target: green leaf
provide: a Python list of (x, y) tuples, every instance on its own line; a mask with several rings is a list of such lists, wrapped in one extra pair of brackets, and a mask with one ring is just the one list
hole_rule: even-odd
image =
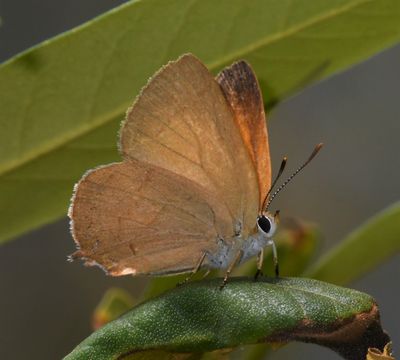
[(348, 67), (399, 41), (400, 2), (396, 0), (342, 0), (320, 1), (298, 0), (220, 0), (145, 0), (130, 2), (62, 35), (41, 44), (15, 57), (0, 66), (0, 210), (0, 241), (65, 215), (73, 185), (87, 169), (118, 159), (115, 143), (118, 125), (126, 110), (147, 80), (160, 66), (186, 52), (192, 52), (205, 62), (214, 72), (240, 58), (245, 58), (252, 64), (259, 78), (267, 105), (279, 101), (310, 83)]
[(373, 268), (384, 262), (388, 258), (400, 252), (400, 202), (397, 202), (369, 220), (358, 229), (353, 232), (337, 246), (323, 256), (310, 270), (306, 272), (307, 276), (341, 285), (347, 284), (363, 275)]
[[(66, 356), (64, 360), (85, 359), (107, 360), (118, 359), (130, 354), (129, 359), (143, 358), (147, 351), (158, 351), (184, 353), (198, 353), (260, 342), (286, 342), (292, 340), (312, 342), (327, 346), (349, 358), (348, 354), (366, 355), (368, 347), (382, 348), (389, 340), (380, 327), (378, 310), (373, 299), (367, 294), (314, 280), (297, 278), (262, 279), (256, 282), (248, 278), (232, 278), (222, 291), (219, 287), (222, 279), (218, 278), (208, 281), (194, 282), (168, 292), (159, 297), (150, 300), (136, 307), (118, 319), (109, 323), (91, 335)], [(348, 331), (354, 335), (348, 337)]]

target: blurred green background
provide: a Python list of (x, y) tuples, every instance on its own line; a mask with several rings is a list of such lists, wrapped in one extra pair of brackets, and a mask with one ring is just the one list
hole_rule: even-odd
[[(271, 152), (275, 169), (283, 155), (289, 155), (288, 168), (294, 168), (304, 160), (317, 142), (323, 141), (326, 146), (318, 157), (274, 202), (274, 209), (281, 209), (282, 217), (295, 216), (318, 223), (325, 239), (321, 252), (332, 246), (369, 217), (399, 199), (400, 191), (400, 161), (399, 157), (400, 111), (399, 103), (400, 83), (400, 46), (396, 46), (349, 70), (311, 87), (278, 105), (268, 116)], [(1, 294), (0, 299), (0, 359), (59, 359), (91, 332), (90, 326), (91, 314), (105, 290), (111, 286), (122, 286), (134, 294), (144, 288), (147, 279), (133, 278), (108, 278), (97, 268), (85, 268), (79, 263), (67, 263), (66, 258), (75, 248), (65, 219), (32, 232), (0, 247)], [(20, 51), (73, 27), (123, 2), (119, 1), (53, 1), (43, 0), (39, 2), (2, 0), (0, 4), (1, 25), (0, 30), (0, 62), (4, 61)], [(383, 324), (394, 340), (400, 338), (398, 303), (400, 292), (397, 284), (400, 273), (399, 254), (375, 271), (351, 285), (374, 296), (380, 306)], [(301, 344), (290, 344), (273, 354), (272, 359), (339, 359), (337, 355), (317, 346)], [(395, 340), (395, 349), (400, 350)]]

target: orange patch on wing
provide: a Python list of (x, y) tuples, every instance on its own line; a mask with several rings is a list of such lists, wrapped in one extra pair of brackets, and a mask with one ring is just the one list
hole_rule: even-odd
[(217, 80), (234, 114), (234, 118), (239, 129), (244, 143), (250, 155), (256, 171), (259, 185), (259, 210), (261, 211), (263, 201), (271, 185), (271, 167), (268, 137), (262, 94), (257, 80), (254, 73), (249, 64), (244, 61), (240, 61), (225, 69), (217, 76)]

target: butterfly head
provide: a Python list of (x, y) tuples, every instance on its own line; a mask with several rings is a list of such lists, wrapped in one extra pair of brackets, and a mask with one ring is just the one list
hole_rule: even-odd
[(271, 238), (274, 234), (276, 230), (277, 226), (279, 222), (279, 211), (280, 210), (276, 211), (274, 215), (268, 212), (265, 213), (258, 216), (257, 221), (257, 227), (258, 233), (269, 238)]

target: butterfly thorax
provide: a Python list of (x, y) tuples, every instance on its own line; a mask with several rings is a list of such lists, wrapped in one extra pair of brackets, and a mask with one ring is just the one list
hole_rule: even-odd
[(215, 253), (208, 253), (207, 256), (209, 268), (220, 269), (226, 269), (233, 262), (235, 257), (239, 250), (242, 250), (243, 254), (239, 262), (242, 263), (246, 261), (250, 258), (260, 253), (261, 250), (268, 245), (270, 245), (272, 240), (271, 236), (258, 227), (257, 231), (249, 235), (245, 240), (241, 234), (234, 236), (232, 243), (226, 243), (223, 239), (219, 239), (218, 251)]

